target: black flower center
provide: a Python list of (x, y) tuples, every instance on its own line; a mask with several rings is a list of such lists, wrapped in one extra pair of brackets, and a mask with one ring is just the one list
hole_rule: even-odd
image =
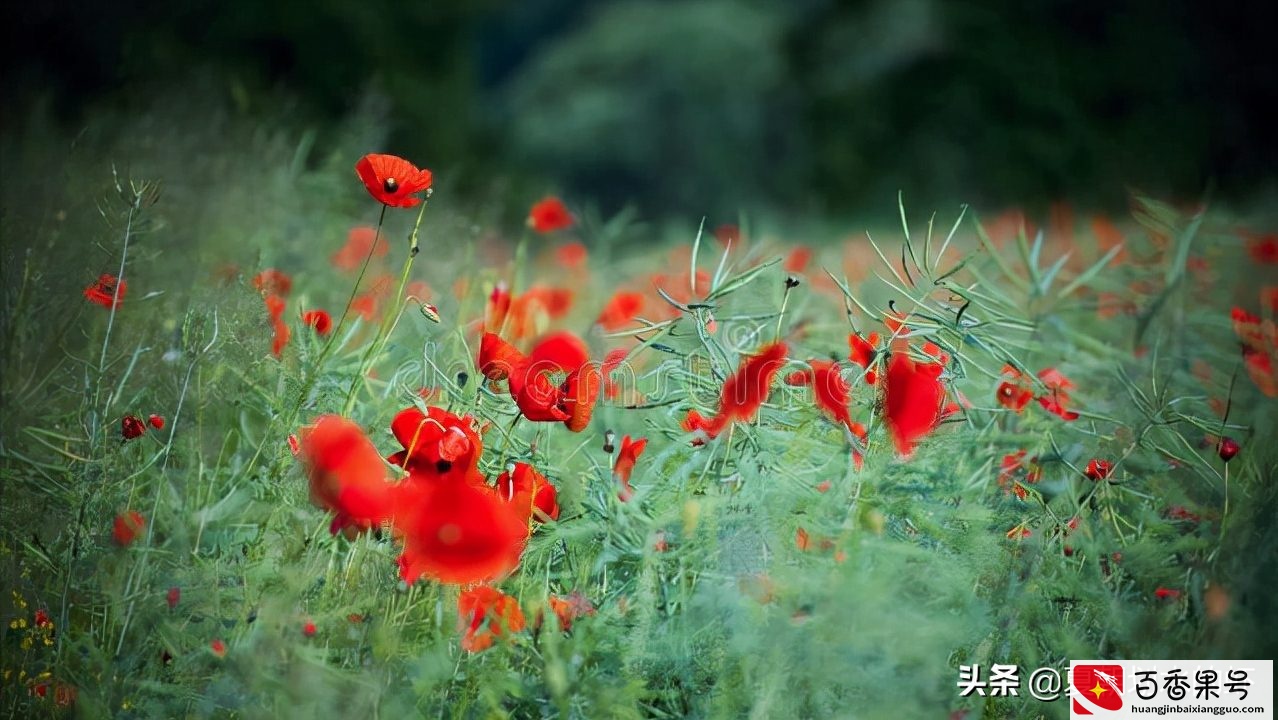
[(395, 178), (391, 177), (385, 179), (383, 184), (384, 190), (388, 193), (393, 193), (397, 191), (399, 184)]
[(451, 469), (452, 465), (451, 461), (443, 460), (442, 459), (436, 462), (436, 470), (440, 473), (447, 473)]

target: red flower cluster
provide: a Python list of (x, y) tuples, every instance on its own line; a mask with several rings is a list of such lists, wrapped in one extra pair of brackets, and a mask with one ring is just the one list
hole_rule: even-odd
[(523, 630), (526, 623), (525, 617), (515, 598), (487, 585), (480, 585), (462, 592), (458, 600), (459, 625), (463, 633), (461, 644), (463, 650), (472, 653), (479, 652), (492, 646), (498, 637)]
[(425, 412), (412, 407), (401, 412), (392, 420), (392, 431), (404, 449), (387, 459), (407, 471), (407, 477), (397, 483), (389, 480), (379, 452), (356, 425), (338, 416), (324, 416), (302, 433), (301, 454), (309, 473), (312, 502), (334, 513), (331, 532), (355, 533), (377, 526), (389, 525), (404, 548), (399, 560), (401, 578), (410, 584), (423, 575), (444, 583), (468, 584), (501, 579), (517, 566), (529, 534), (531, 519), (552, 519), (558, 515), (555, 487), (528, 465), (517, 464), (515, 470), (498, 479), (498, 489), (491, 488), (478, 468), (483, 444), (471, 417), (460, 417), (434, 406)]
[[(1071, 421), (1080, 417), (1077, 412), (1069, 410), (1066, 406), (1070, 401), (1069, 392), (1075, 385), (1055, 368), (1046, 368), (1038, 373), (1038, 378), (1047, 387), (1047, 392), (1037, 398), (1040, 405), (1047, 410), (1067, 421)], [(996, 389), (996, 398), (1000, 405), (1019, 414), (1035, 396), (1032, 388), (1021, 371), (1010, 365), (1005, 365), (1002, 372), (1005, 379)]]
[(127, 282), (123, 280), (117, 280), (116, 276), (109, 274), (101, 274), (97, 280), (83, 291), (83, 295), (88, 301), (106, 308), (115, 310), (119, 308), (125, 296), (127, 288)]
[(479, 371), (490, 380), (508, 380), (509, 391), (524, 416), (533, 422), (561, 422), (575, 433), (583, 430), (589, 422), (599, 393), (601, 376), (599, 363), (589, 361), (587, 350), (581, 339), (569, 332), (559, 332), (547, 336), (526, 356), (496, 334), (489, 332), (483, 336), (477, 360)]
[(1240, 342), (1244, 365), (1252, 381), (1263, 394), (1270, 397), (1278, 397), (1278, 326), (1270, 319), (1263, 319), (1239, 307), (1234, 307), (1231, 316), (1234, 330)]
[(284, 322), (283, 317), (286, 307), (285, 297), (291, 292), (292, 280), (288, 275), (276, 269), (271, 268), (259, 272), (252, 280), (253, 285), (263, 296), (264, 303), (270, 320), (273, 332), (272, 352), (275, 357), (280, 357), (291, 336), (291, 331), (288, 325)]

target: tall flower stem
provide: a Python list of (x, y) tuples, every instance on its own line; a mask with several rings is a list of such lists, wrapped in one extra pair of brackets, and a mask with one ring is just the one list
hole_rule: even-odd
[[(283, 422), (284, 428), (292, 428), (321, 372), (325, 361), (337, 345), (341, 330), (348, 316), (380, 239), (386, 213), (387, 206), (383, 204), (375, 231), (374, 239), (365, 258), (346, 304), (314, 364), (312, 371), (306, 377), (297, 400), (291, 407)], [(266, 443), (260, 443), (257, 449), (241, 471), (241, 475), (247, 475), (256, 465), (266, 447)]]
[(409, 252), (404, 263), (399, 283), (391, 305), (384, 315), (376, 337), (361, 360), (357, 376), (353, 379), (342, 410), (342, 415), (349, 417), (359, 388), (362, 386), (367, 373), (383, 349), (405, 302), (404, 295), (414, 260), (419, 251), (418, 239), (420, 227), (428, 202), (423, 200), (410, 237)]

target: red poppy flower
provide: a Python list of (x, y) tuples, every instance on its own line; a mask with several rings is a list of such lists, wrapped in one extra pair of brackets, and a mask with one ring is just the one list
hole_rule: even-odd
[(408, 161), (393, 155), (383, 154), (369, 154), (360, 159), (355, 166), (356, 173), (374, 199), (389, 207), (411, 208), (421, 203), (421, 199), (416, 194), (431, 188), (432, 175), (429, 170), (419, 169)]
[(934, 430), (939, 421), (945, 394), (944, 388), (939, 379), (944, 367), (938, 362), (918, 363), (903, 352), (894, 352), (888, 361), (884, 393), (884, 413), (888, 429), (892, 436), (898, 453), (908, 457), (919, 440)]
[[(547, 598), (548, 604), (558, 621), (559, 628), (565, 632), (570, 631), (574, 621), (581, 617), (595, 615), (596, 611), (589, 599), (579, 591), (575, 591), (567, 596), (560, 596), (552, 595)], [(541, 618), (539, 613), (537, 625), (541, 625)]]
[(850, 351), (849, 360), (856, 365), (867, 371), (865, 375), (867, 384), (873, 385), (876, 380), (876, 375), (870, 368), (878, 354), (877, 346), (880, 340), (879, 333), (871, 332), (866, 339), (855, 333), (849, 334), (848, 339)]
[(1000, 405), (1017, 413), (1021, 413), (1033, 398), (1033, 390), (1021, 381), (1022, 375), (1020, 371), (1009, 365), (1005, 365), (1003, 369), (1003, 375), (1010, 378), (1001, 382), (996, 391), (996, 397)]
[(496, 486), (499, 496), (516, 507), (522, 516), (542, 522), (558, 519), (560, 510), (557, 500), (557, 491), (554, 485), (531, 465), (521, 462), (516, 462), (512, 471), (503, 472), (497, 479)]
[(101, 274), (97, 280), (83, 291), (83, 295), (88, 301), (106, 308), (115, 310), (119, 308), (125, 296), (127, 288), (127, 282), (122, 280), (117, 281), (116, 276), (109, 274)]
[(353, 271), (358, 270), (369, 256), (376, 257), (383, 257), (389, 253), (389, 243), (382, 237), (376, 228), (366, 226), (354, 227), (349, 231), (346, 244), (331, 256), (331, 263), (335, 268), (345, 271)]
[(1239, 443), (1231, 437), (1222, 437), (1217, 446), (1218, 456), (1225, 462), (1229, 462), (1241, 449)]
[(1112, 465), (1108, 461), (1097, 459), (1091, 459), (1088, 464), (1085, 471), (1085, 476), (1094, 481), (1098, 481), (1108, 477), (1112, 469)]
[(815, 404), (832, 419), (845, 427), (855, 437), (865, 443), (866, 431), (863, 425), (852, 420), (850, 416), (850, 387), (842, 374), (840, 366), (834, 361), (815, 359), (809, 362), (810, 369), (790, 374), (786, 383), (793, 385), (812, 385)]
[(482, 449), (482, 441), (475, 429), (471, 416), (460, 417), (439, 407), (428, 407), (425, 414), (414, 406), (397, 413), (391, 424), (392, 433), (405, 449), (386, 458), (389, 463), (400, 466), (409, 472), (469, 480), (476, 469)]
[(810, 547), (811, 541), (809, 533), (802, 527), (796, 528), (795, 543), (798, 550), (806, 552)]
[(560, 199), (552, 196), (548, 196), (533, 205), (528, 216), (527, 223), (535, 232), (544, 234), (570, 228), (574, 223), (573, 217)]
[(1179, 598), (1181, 594), (1181, 591), (1177, 589), (1173, 589), (1160, 586), (1155, 591), (1155, 597), (1160, 600), (1175, 600)]
[(154, 428), (161, 431), (165, 426), (165, 418), (157, 414), (151, 414), (148, 419), (148, 423)]
[(788, 346), (783, 342), (776, 342), (765, 346), (753, 355), (745, 359), (734, 374), (727, 379), (722, 388), (719, 408), (715, 417), (707, 420), (692, 410), (683, 423), (684, 428), (704, 433), (712, 439), (735, 421), (749, 421), (755, 416), (768, 395), (774, 378), (785, 363)]
[(214, 656), (220, 659), (225, 657), (227, 650), (225, 643), (220, 639), (214, 639), (210, 644), (210, 650)]
[(264, 297), (264, 302), (269, 316), (273, 331), (272, 344), (272, 352), (275, 357), (280, 357), (291, 336), (291, 330), (283, 320), (286, 303), (281, 296), (274, 294), (269, 294)]
[(1255, 262), (1263, 264), (1273, 264), (1278, 263), (1278, 234), (1269, 234), (1261, 236), (1253, 236), (1248, 239), (1247, 244), (1248, 252)]
[(403, 535), (403, 552), (399, 559), (401, 578), (410, 585), (423, 575), (435, 581), (463, 585), (500, 579), (516, 568), (528, 537), (527, 521), (514, 506), (502, 500), (491, 487), (462, 482), (403, 483), (395, 529)]
[(811, 259), (812, 255), (811, 249), (805, 246), (797, 246), (788, 254), (784, 263), (783, 267), (786, 272), (793, 273), (802, 273), (806, 268)]
[(601, 312), (596, 322), (606, 331), (615, 331), (623, 328), (630, 324), (643, 309), (644, 303), (644, 296), (640, 293), (635, 292), (619, 291), (612, 296), (608, 303)]
[(121, 434), (125, 440), (130, 440), (138, 438), (145, 433), (146, 428), (141, 419), (135, 416), (127, 415), (122, 418), (121, 423)]
[(561, 265), (570, 269), (576, 269), (582, 267), (587, 260), (588, 252), (584, 244), (577, 242), (570, 242), (558, 247), (555, 252), (556, 261)]
[(167, 605), (170, 609), (174, 609), (179, 604), (181, 596), (181, 591), (179, 587), (173, 586), (167, 591), (166, 598)]
[[(545, 337), (526, 358), (502, 339), (490, 333), (482, 339), (478, 364), (481, 372), (491, 379), (499, 379), (504, 375), (508, 377), (510, 392), (525, 417), (533, 422), (563, 422), (571, 431), (578, 432), (588, 425), (600, 388), (601, 378), (598, 364), (590, 362), (584, 343), (572, 333), (561, 332)], [(552, 378), (562, 379), (557, 385)]]
[(302, 320), (303, 324), (312, 327), (319, 336), (326, 336), (332, 329), (332, 319), (330, 314), (326, 310), (312, 310), (304, 312), (302, 316)]
[(395, 490), (386, 481), (386, 472), (378, 450), (355, 423), (335, 415), (327, 415), (319, 418), (313, 426), (303, 430), (301, 437), (301, 455), (309, 476), (311, 501), (317, 506), (336, 513), (329, 530), (334, 533), (344, 529), (359, 531), (389, 520), (395, 507)]
[(303, 624), (302, 631), (303, 637), (310, 638), (315, 636), (317, 632), (317, 625), (312, 621), (308, 621)]
[(253, 278), (252, 283), (255, 289), (265, 295), (287, 296), (291, 292), (292, 280), (288, 275), (277, 269), (269, 268), (261, 271)]
[(630, 478), (638, 458), (646, 448), (647, 438), (642, 438), (632, 441), (630, 436), (626, 434), (623, 438), (613, 470), (614, 481), (620, 485), (618, 496), (621, 501), (629, 501), (633, 495), (633, 490), (629, 483)]
[(1037, 398), (1040, 405), (1049, 411), (1067, 421), (1073, 421), (1079, 417), (1079, 413), (1067, 409), (1070, 397), (1068, 391), (1074, 387), (1073, 383), (1055, 368), (1046, 368), (1038, 373), (1038, 377), (1048, 389), (1048, 393)]
[(136, 511), (127, 511), (116, 516), (113, 525), (113, 538), (117, 545), (128, 548), (145, 530), (145, 518)]
[(491, 647), (496, 639), (504, 635), (523, 631), (526, 622), (525, 617), (515, 598), (486, 585), (481, 585), (462, 592), (458, 600), (459, 625), (463, 633), (460, 647), (467, 652), (476, 653)]
[(37, 609), (34, 614), (33, 619), (33, 624), (38, 628), (43, 628), (52, 624), (52, 620), (48, 614), (44, 609)]

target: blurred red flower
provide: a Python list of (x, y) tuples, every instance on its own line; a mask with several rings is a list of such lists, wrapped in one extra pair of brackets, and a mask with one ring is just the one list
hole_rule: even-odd
[(375, 227), (359, 226), (350, 230), (345, 245), (331, 256), (331, 263), (335, 268), (345, 271), (354, 271), (359, 269), (368, 257), (382, 257), (388, 254), (390, 246)]
[(128, 548), (145, 530), (145, 519), (139, 512), (130, 510), (116, 516), (113, 523), (113, 538), (117, 545)]
[(625, 291), (618, 291), (611, 298), (598, 317), (597, 322), (605, 331), (614, 331), (622, 329), (631, 323), (643, 309), (644, 303), (644, 297), (641, 293)]
[(165, 418), (157, 414), (151, 414), (148, 419), (148, 424), (158, 430), (162, 430), (165, 426)]
[(777, 341), (763, 347), (742, 362), (736, 372), (725, 381), (721, 392), (719, 409), (715, 417), (707, 419), (694, 410), (689, 412), (682, 424), (685, 430), (702, 433), (710, 438), (715, 437), (735, 421), (747, 421), (752, 419), (766, 400), (775, 376), (785, 364), (788, 347), (784, 342)]
[(458, 600), (460, 628), (463, 632), (461, 646), (466, 652), (475, 653), (491, 647), (500, 636), (522, 631), (526, 625), (525, 617), (516, 599), (485, 584), (463, 591)]
[(623, 501), (629, 501), (633, 495), (633, 490), (630, 485), (629, 481), (638, 458), (646, 448), (647, 438), (640, 438), (632, 441), (631, 436), (627, 435), (623, 437), (616, 461), (613, 468), (613, 479), (620, 487), (618, 494), (619, 499)]
[(1067, 421), (1073, 421), (1079, 417), (1079, 413), (1069, 410), (1066, 406), (1070, 400), (1069, 391), (1075, 386), (1070, 380), (1054, 368), (1045, 368), (1038, 373), (1038, 377), (1048, 389), (1048, 394), (1037, 397), (1039, 404), (1049, 411)]
[(1001, 374), (1009, 378), (1000, 383), (996, 391), (996, 398), (1000, 405), (1017, 413), (1021, 413), (1033, 398), (1033, 390), (1022, 381), (1022, 372), (1009, 365), (1005, 365)]
[(121, 434), (125, 440), (131, 440), (141, 436), (145, 433), (146, 427), (140, 418), (132, 415), (125, 415), (121, 421)]
[(288, 275), (277, 269), (269, 268), (261, 271), (253, 278), (252, 283), (255, 289), (265, 295), (287, 296), (291, 293), (292, 281)]
[(421, 203), (421, 198), (416, 194), (430, 189), (432, 182), (432, 175), (429, 170), (419, 169), (407, 160), (388, 154), (369, 154), (360, 159), (355, 166), (356, 173), (374, 199), (389, 207), (411, 208)]
[(323, 336), (327, 335), (332, 329), (332, 319), (330, 314), (323, 309), (305, 311), (302, 316), (302, 320), (303, 324), (312, 327), (318, 335)]
[(83, 295), (88, 301), (106, 308), (115, 310), (119, 308), (125, 296), (127, 288), (127, 282), (123, 280), (117, 281), (116, 276), (109, 274), (101, 274), (97, 280), (83, 291)]
[(514, 506), (504, 501), (488, 486), (447, 480), (439, 482), (411, 482), (401, 484), (395, 521), (396, 529), (403, 537), (403, 551), (399, 559), (401, 578), (410, 585), (423, 575), (438, 582), (466, 585), (501, 579), (516, 568), (528, 537), (527, 521)]
[(301, 457), (308, 472), (311, 502), (335, 514), (329, 530), (335, 534), (340, 530), (355, 532), (370, 528), (390, 519), (395, 505), (395, 494), (392, 486), (386, 482), (386, 473), (381, 457), (376, 448), (355, 423), (335, 415), (324, 415), (301, 433)]
[(1094, 481), (1098, 481), (1108, 477), (1112, 469), (1112, 465), (1107, 461), (1093, 458), (1095, 459), (1090, 460), (1086, 468), (1085, 473), (1086, 477)]
[(549, 196), (532, 205), (527, 221), (528, 226), (538, 233), (545, 234), (569, 228), (574, 224), (574, 219), (562, 201), (558, 197)]
[(940, 362), (915, 362), (904, 350), (892, 353), (887, 366), (884, 393), (884, 412), (886, 423), (898, 453), (907, 457), (913, 450), (918, 441), (933, 431), (939, 422), (945, 394), (944, 388), (939, 379), (944, 367)]
[(571, 242), (560, 246), (556, 249), (555, 254), (556, 261), (561, 265), (570, 269), (576, 269), (583, 266), (587, 260), (588, 254), (586, 246), (579, 242)]

